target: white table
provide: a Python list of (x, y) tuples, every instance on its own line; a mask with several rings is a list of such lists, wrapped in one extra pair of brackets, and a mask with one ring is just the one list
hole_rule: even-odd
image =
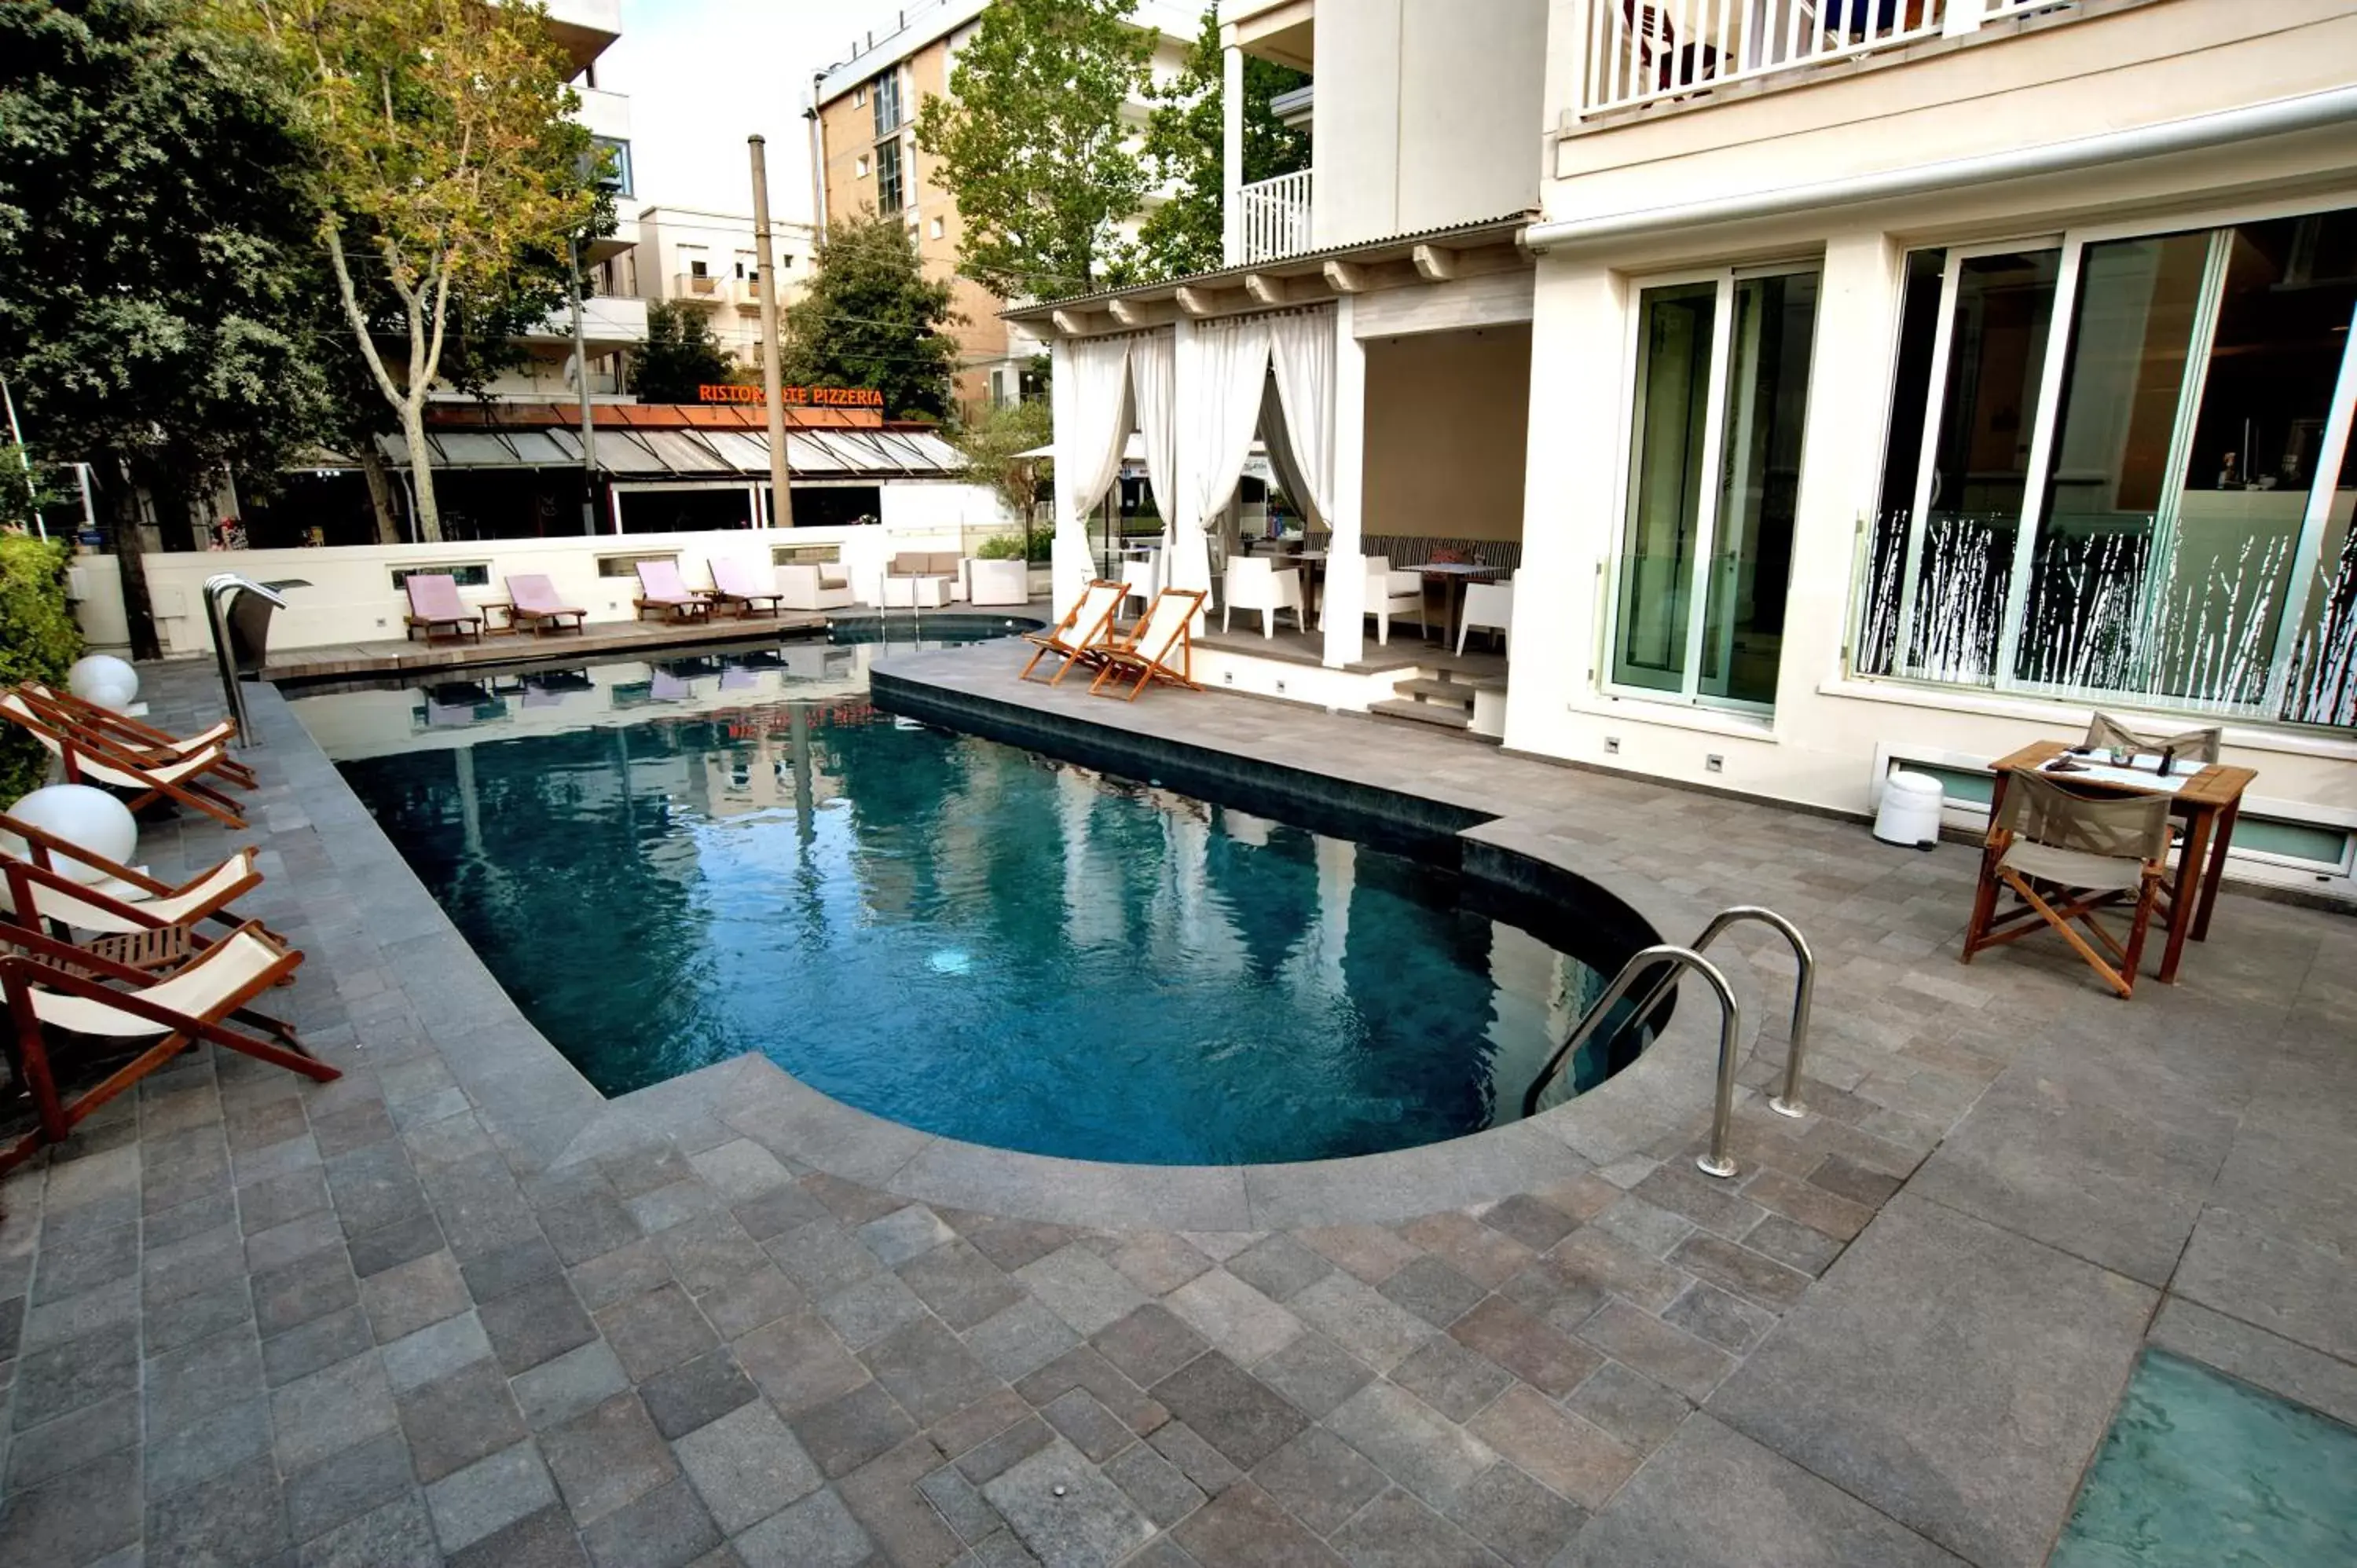
[(1479, 563), (1433, 561), (1410, 568), (1426, 576), (1438, 575), (1453, 585), (1453, 597), (1449, 604), (1449, 615), (1444, 629), (1443, 647), (1454, 648), (1458, 620), (1461, 618), (1465, 589), (1473, 578), (1496, 576), (1502, 569)]

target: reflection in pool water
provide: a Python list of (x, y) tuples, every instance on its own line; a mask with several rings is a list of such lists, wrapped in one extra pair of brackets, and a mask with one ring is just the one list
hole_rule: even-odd
[(787, 646), (782, 659), (590, 666), (555, 697), (530, 683), (437, 695), (402, 689), (333, 693), (296, 704), (387, 832), (527, 1015), (605, 1092), (620, 1093), (750, 1050), (842, 1101), (932, 1132), (1031, 1152), (1158, 1164), (1282, 1161), (1372, 1152), (1457, 1136), (1518, 1115), (1521, 1089), (1601, 985), (1593, 969), (1466, 905), (1460, 878), (1416, 861), (990, 742), (922, 728), (866, 705), (860, 650)]

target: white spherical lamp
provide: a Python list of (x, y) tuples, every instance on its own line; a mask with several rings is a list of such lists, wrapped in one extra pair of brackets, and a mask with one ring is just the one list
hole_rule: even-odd
[(82, 700), (119, 713), (128, 708), (136, 696), (139, 682), (135, 669), (125, 660), (110, 655), (99, 654), (83, 657), (70, 667), (68, 677), (68, 690)]
[[(88, 785), (59, 784), (30, 791), (7, 809), (7, 814), (23, 823), (41, 829), (52, 836), (119, 865), (128, 863), (136, 849), (137, 827), (132, 813), (116, 796)], [(93, 883), (105, 879), (105, 872), (82, 861), (60, 854), (50, 857), (58, 874), (78, 882)], [(19, 858), (33, 859), (30, 846), (14, 833), (0, 832), (0, 850)]]

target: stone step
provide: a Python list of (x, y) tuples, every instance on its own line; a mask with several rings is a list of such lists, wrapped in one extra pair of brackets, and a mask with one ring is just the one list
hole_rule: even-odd
[(1386, 700), (1372, 703), (1369, 711), (1373, 714), (1459, 731), (1469, 729), (1471, 721), (1470, 707), (1459, 708), (1410, 700)]
[(1426, 677), (1419, 677), (1396, 682), (1394, 692), (1442, 705), (1460, 705), (1469, 710), (1473, 704), (1476, 688), (1469, 683)]

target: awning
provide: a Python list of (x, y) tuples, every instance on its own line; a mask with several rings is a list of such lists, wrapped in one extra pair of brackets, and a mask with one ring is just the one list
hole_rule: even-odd
[[(600, 429), (596, 434), (597, 468), (621, 480), (765, 480), (770, 473), (767, 434), (759, 431), (683, 429)], [(840, 428), (791, 430), (786, 434), (789, 475), (845, 478), (946, 478), (963, 474), (967, 465), (951, 443), (929, 432)], [(490, 471), (579, 467), (580, 440), (576, 430), (554, 428), (544, 430), (477, 431), (428, 430), (430, 465), (438, 471)], [(407, 443), (396, 435), (377, 440), (385, 460), (399, 468), (409, 465)], [(350, 467), (357, 465), (340, 454), (314, 453), (303, 468)]]

